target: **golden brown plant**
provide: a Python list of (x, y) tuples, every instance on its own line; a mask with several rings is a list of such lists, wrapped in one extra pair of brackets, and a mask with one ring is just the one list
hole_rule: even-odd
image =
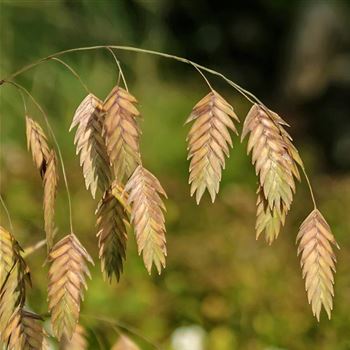
[(44, 190), (43, 208), (44, 210), (44, 220), (46, 236), (47, 247), (48, 251), (52, 248), (54, 239), (55, 229), (54, 214), (55, 216), (55, 202), (57, 190), (58, 181), (57, 162), (55, 152), (52, 150), (49, 155), (47, 161), (47, 166), (46, 171), (43, 178)]
[(258, 237), (262, 231), (265, 230), (266, 239), (271, 244), (273, 240), (278, 236), (281, 224), (283, 224), (287, 213), (290, 209), (295, 189), (295, 183), (294, 178), (300, 179), (297, 165), (300, 160), (298, 153), (292, 144), (290, 136), (283, 127), (287, 125), (276, 113), (270, 111), (266, 112), (261, 106), (255, 104), (250, 110), (245, 120), (242, 133), (242, 140), (250, 133), (248, 144), (248, 154), (252, 152), (252, 163), (255, 165), (256, 173), (259, 178), (257, 224), (256, 223)]
[(25, 295), (26, 283), (31, 283), (28, 267), (21, 256), (21, 248), (11, 233), (4, 228), (0, 226), (0, 306), (0, 329), (1, 339), (5, 344), (7, 341), (6, 331), (8, 328), (10, 319), (17, 308), (22, 308), (25, 301)]
[[(302, 224), (297, 238), (308, 298), (315, 316), (319, 321), (322, 305), (330, 318), (333, 302), (333, 288), (335, 268), (335, 258), (331, 244), (337, 245), (330, 228), (317, 208), (311, 184), (301, 159), (286, 128), (288, 124), (277, 114), (267, 109), (259, 99), (222, 74), (184, 58), (154, 51), (123, 46), (108, 46), (103, 45), (61, 51), (23, 67), (5, 79), (0, 79), (0, 85), (11, 84), (22, 93), (26, 93), (43, 115), (57, 150), (67, 193), (71, 233), (53, 246), (55, 229), (54, 218), (55, 210), (54, 206), (58, 179), (55, 153), (49, 148), (45, 134), (38, 123), (26, 115), (27, 145), (44, 182), (44, 214), (46, 237), (50, 262), (48, 295), (53, 333), (60, 340), (62, 347), (87, 348), (81, 330), (77, 325), (86, 279), (90, 275), (86, 264), (93, 261), (73, 232), (72, 206), (65, 167), (59, 146), (45, 112), (28, 90), (12, 79), (49, 59), (59, 61), (75, 75), (87, 92), (88, 89), (74, 69), (57, 57), (69, 52), (96, 49), (107, 49), (113, 54), (126, 90), (115, 86), (103, 102), (90, 92), (80, 104), (74, 115), (70, 129), (77, 127), (74, 141), (86, 184), (94, 199), (98, 188), (103, 195), (97, 210), (98, 243), (102, 269), (105, 278), (112, 279), (114, 273), (119, 281), (126, 253), (127, 224), (130, 220), (135, 229), (138, 252), (143, 255), (144, 264), (150, 274), (154, 263), (159, 273), (165, 265), (166, 251), (164, 205), (161, 196), (167, 196), (156, 177), (142, 166), (139, 145), (141, 131), (138, 125), (139, 113), (136, 100), (128, 91), (126, 81), (119, 62), (112, 49), (140, 52), (174, 59), (192, 66), (200, 73), (212, 91), (196, 104), (186, 122), (193, 122), (187, 138), (190, 163), (189, 180), (192, 195), (196, 194), (197, 204), (207, 189), (213, 203), (219, 190), (222, 174), (232, 143), (230, 130), (238, 134), (235, 124), (239, 121), (231, 105), (212, 88), (203, 71), (220, 77), (253, 104), (245, 120), (241, 136), (242, 140), (249, 134), (248, 149), (258, 177), (256, 233), (257, 239), (263, 232), (269, 245), (277, 238), (291, 206), (296, 187), (295, 179), (300, 180), (299, 169), (304, 173), (315, 209)], [(25, 280), (30, 281), (27, 267), (20, 253), (21, 249), (11, 233), (0, 227), (0, 341), (8, 343), (11, 349), (40, 347), (41, 339), (45, 338), (37, 315), (24, 311), (25, 295)], [(114, 349), (138, 349), (122, 335)]]
[(138, 101), (127, 91), (117, 86), (110, 92), (103, 105), (106, 112), (104, 127), (104, 135), (106, 140), (107, 150), (111, 162), (114, 166), (115, 174), (117, 180), (122, 182), (125, 176), (129, 177), (140, 163), (139, 138), (141, 133), (136, 119), (140, 114), (135, 105)]
[(103, 192), (108, 189), (112, 178), (109, 159), (107, 153), (105, 142), (102, 136), (102, 130), (105, 117), (105, 113), (102, 106), (103, 103), (97, 97), (90, 93), (81, 103), (76, 111), (71, 125), (69, 131), (78, 125), (74, 140), (76, 147), (76, 154), (80, 154), (80, 164), (83, 169), (83, 175), (85, 179), (86, 188), (90, 190), (94, 199), (98, 188)]
[(37, 168), (40, 172), (41, 177), (43, 177), (45, 173), (48, 159), (50, 151), (48, 146), (47, 139), (43, 130), (39, 124), (28, 116), (26, 116), (26, 130), (27, 144), (28, 150), (31, 150), (33, 160)]
[(59, 349), (62, 350), (84, 350), (88, 349), (88, 343), (86, 337), (86, 331), (84, 327), (79, 324), (77, 324), (74, 332), (70, 340), (68, 340), (65, 338), (61, 341)]
[(300, 255), (302, 271), (309, 302), (311, 304), (313, 313), (319, 322), (322, 305), (324, 308), (330, 320), (331, 317), (331, 311), (333, 307), (334, 287), (333, 289), (335, 268), (336, 259), (332, 247), (334, 245), (339, 248), (328, 224), (323, 216), (318, 209), (314, 209), (304, 221), (301, 226), (296, 239), (299, 243), (298, 250), (298, 255)]
[(59, 340), (63, 337), (71, 339), (73, 333), (79, 318), (81, 300), (83, 299), (84, 288), (87, 289), (86, 276), (90, 277), (90, 273), (87, 266), (87, 262), (93, 263), (92, 259), (75, 235), (72, 233), (57, 242), (50, 252), (48, 260), (51, 264), (49, 271), (49, 281), (48, 292), (49, 310), (51, 314), (51, 321), (53, 333)]
[(112, 189), (108, 189), (105, 193), (98, 206), (96, 212), (97, 218), (99, 257), (101, 260), (101, 268), (105, 279), (109, 279), (111, 281), (114, 273), (118, 282), (123, 269), (123, 264), (126, 257), (127, 233), (128, 218), (125, 207), (123, 205), (113, 194)]
[(140, 165), (138, 166), (126, 185), (125, 190), (129, 193), (128, 204), (131, 205), (131, 221), (135, 227), (136, 239), (138, 247), (138, 253), (143, 255), (144, 264), (150, 274), (154, 262), (159, 274), (163, 266), (165, 268), (166, 245), (165, 230), (165, 221), (163, 211), (165, 207), (161, 199), (160, 194), (167, 198), (165, 192), (158, 180), (153, 174)]
[(190, 166), (190, 175), (189, 182), (191, 185), (191, 197), (196, 191), (196, 200), (198, 205), (205, 190), (207, 188), (213, 203), (219, 190), (219, 184), (221, 180), (222, 171), (225, 167), (225, 156), (229, 157), (229, 147), (233, 146), (230, 134), (229, 129), (238, 135), (238, 133), (233, 121), (239, 122), (239, 120), (230, 104), (221, 96), (213, 90), (196, 104), (186, 122), (187, 123), (194, 121), (187, 138), (188, 144), (188, 159), (191, 159)]
[(6, 349), (11, 350), (45, 350), (49, 349), (47, 341), (45, 332), (42, 325), (42, 318), (34, 313), (27, 311), (20, 307), (17, 307), (10, 320), (7, 328), (4, 335), (7, 340), (6, 345), (7, 343)]
[(256, 228), (256, 238), (258, 239), (262, 232), (265, 231), (265, 237), (268, 244), (272, 244), (273, 240), (277, 238), (280, 231), (281, 225), (284, 225), (287, 213), (283, 207), (279, 210), (276, 208), (270, 208), (269, 204), (264, 195), (260, 184), (257, 191), (257, 211)]

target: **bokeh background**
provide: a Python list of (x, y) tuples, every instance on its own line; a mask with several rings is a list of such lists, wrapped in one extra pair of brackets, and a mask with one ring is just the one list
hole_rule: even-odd
[[(172, 349), (176, 350), (287, 349), (350, 350), (350, 2), (346, 0), (268, 0), (254, 1), (136, 0), (92, 1), (74, 0), (20, 1), (0, 0), (0, 73), (1, 77), (36, 59), (67, 48), (104, 44), (128, 45), (163, 51), (186, 57), (220, 71), (255, 94), (290, 123), (290, 131), (308, 169), (320, 208), (329, 222), (339, 243), (334, 308), (331, 322), (323, 313), (320, 324), (315, 321), (307, 301), (296, 252), (295, 239), (299, 225), (313, 207), (304, 181), (299, 185), (293, 206), (279, 239), (270, 247), (261, 239), (256, 241), (254, 232), (256, 179), (245, 148), (237, 138), (223, 177), (220, 194), (213, 205), (207, 195), (198, 207), (189, 195), (185, 137), (189, 127), (182, 126), (194, 104), (209, 91), (205, 83), (192, 67), (174, 61), (136, 53), (118, 52), (131, 91), (138, 98), (143, 116), (142, 151), (145, 165), (159, 177), (169, 196), (166, 205), (168, 257), (166, 270), (162, 274), (149, 276), (136, 252), (134, 236), (130, 233), (125, 272), (119, 284), (103, 282), (98, 261), (94, 210), (97, 204), (85, 189), (73, 141), (73, 133), (67, 133), (73, 114), (85, 94), (78, 81), (58, 62), (47, 62), (17, 78), (40, 102), (48, 114), (62, 150), (72, 194), (75, 232), (94, 258), (96, 264), (82, 310), (81, 323), (87, 328), (91, 349), (109, 348), (121, 331), (131, 336), (142, 349)], [(41, 181), (26, 148), (23, 104), (19, 95), (12, 86), (1, 86), (1, 152), (1, 193), (9, 208), (15, 228), (14, 233), (24, 248), (44, 238)], [(117, 72), (112, 56), (105, 50), (65, 54), (61, 58), (74, 67), (92, 91), (103, 99), (115, 84)], [(28, 305), (39, 314), (47, 315), (45, 248), (28, 257), (34, 286), (29, 292)], [(208, 75), (213, 86), (232, 103), (242, 120), (250, 107), (249, 103), (221, 80)], [(57, 220), (60, 237), (69, 231), (66, 194), (61, 180), (57, 203)], [(43, 124), (41, 114), (27, 101), (31, 116)], [(1, 225), (9, 226), (1, 208)]]

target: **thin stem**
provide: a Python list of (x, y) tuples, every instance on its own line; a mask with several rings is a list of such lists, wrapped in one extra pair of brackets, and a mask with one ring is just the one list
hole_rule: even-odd
[[(23, 73), (33, 68), (41, 63), (54, 57), (60, 56), (72, 52), (86, 51), (90, 50), (107, 49), (114, 52), (110, 49), (114, 49), (147, 54), (153, 55), (176, 60), (177, 61), (192, 65), (199, 71), (205, 71), (222, 79), (228, 83), (232, 87), (253, 104), (258, 103), (272, 120), (275, 123), (274, 119), (269, 110), (256, 96), (225, 76), (224, 74), (194, 62), (186, 58), (157, 51), (128, 46), (112, 45), (100, 45), (96, 46), (74, 48), (57, 52), (21, 68), (17, 71), (13, 73), (7, 78), (0, 81), (0, 85), (3, 84), (5, 80), (10, 80)], [(316, 207), (315, 200), (310, 182), (306, 174), (305, 168), (303, 171), (308, 183), (312, 200)], [(120, 67), (119, 62), (115, 57), (118, 67)]]
[(118, 86), (120, 81), (120, 75), (122, 79), (126, 90), (129, 91), (128, 88), (124, 74), (121, 67), (120, 63), (115, 54), (113, 50), (109, 47), (106, 48), (111, 52), (111, 53), (113, 56), (118, 68), (119, 72), (117, 84)]
[(314, 209), (317, 209), (317, 206), (313, 190), (310, 180), (305, 170), (304, 166), (301, 167), (305, 178), (308, 186), (311, 197), (314, 207)]
[(203, 78), (210, 89), (211, 91), (215, 91), (214, 90), (206, 77), (202, 71), (197, 66), (192, 64), (192, 65), (199, 73)]
[(24, 252), (22, 254), (23, 257), (26, 257), (36, 251), (42, 247), (46, 245), (46, 239), (44, 239), (38, 242), (33, 245), (26, 248), (24, 248)]
[(2, 196), (0, 194), (0, 201), (3, 207), (7, 217), (11, 231), (14, 231), (14, 229), (11, 218), (9, 211), (4, 201)]
[(74, 48), (57, 52), (43, 58), (24, 67), (23, 67), (3, 80), (11, 80), (17, 76), (33, 68), (41, 63), (50, 59), (56, 57), (63, 55), (67, 53), (83, 51), (103, 49), (113, 49), (149, 54), (159, 56), (166, 58), (173, 59), (196, 67), (211, 74), (219, 77), (226, 81), (230, 85), (234, 88), (251, 102), (254, 103), (252, 99), (256, 102), (264, 106), (264, 105), (257, 97), (234, 82), (221, 73), (207, 67), (203, 66), (188, 59), (174, 55), (152, 50), (143, 49), (135, 47), (114, 45), (100, 45), (96, 46)]
[(113, 329), (116, 327), (122, 329), (123, 329), (141, 339), (149, 344), (158, 350), (161, 350), (160, 346), (154, 343), (150, 340), (141, 334), (139, 331), (132, 327), (106, 317), (98, 317), (81, 313), (80, 316), (83, 317), (93, 319), (107, 323), (111, 325)]
[(20, 94), (23, 102), (25, 115), (27, 115), (27, 108), (25, 98), (22, 91), (21, 90), (17, 90)]
[(88, 94), (90, 93), (90, 91), (87, 86), (82, 80), (79, 74), (68, 64), (62, 60), (58, 58), (54, 57), (52, 57), (51, 60), (54, 60), (60, 63), (66, 67), (79, 81)]
[(69, 216), (70, 228), (71, 232), (74, 232), (73, 228), (72, 211), (72, 206), (70, 192), (67, 177), (64, 163), (60, 147), (57, 140), (53, 130), (50, 124), (47, 116), (45, 112), (41, 106), (27, 89), (17, 83), (13, 82), (14, 81), (5, 80), (5, 83), (7, 83), (11, 84), (19, 89), (23, 91), (30, 97), (32, 101), (42, 114), (46, 123), (48, 129), (51, 135), (57, 149), (62, 169), (63, 176), (66, 189), (68, 202), (69, 212)]

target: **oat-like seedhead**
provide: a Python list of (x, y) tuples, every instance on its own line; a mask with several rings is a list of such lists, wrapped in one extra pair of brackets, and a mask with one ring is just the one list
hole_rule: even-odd
[(114, 167), (116, 179), (121, 182), (124, 180), (124, 177), (129, 177), (140, 163), (139, 139), (141, 132), (136, 119), (140, 114), (135, 105), (137, 101), (130, 93), (118, 86), (116, 86), (110, 93), (104, 102), (103, 107), (106, 112), (104, 124), (104, 134), (107, 146), (107, 150), (110, 160)]
[(298, 249), (303, 276), (305, 280), (305, 287), (307, 292), (308, 300), (311, 305), (314, 316), (315, 316), (319, 322), (322, 305), (324, 308), (330, 320), (331, 312), (333, 308), (334, 286), (333, 288), (336, 258), (333, 251), (332, 245), (338, 247), (329, 225), (319, 210), (314, 209), (302, 224), (297, 235)]
[(43, 177), (45, 173), (48, 159), (50, 152), (46, 135), (40, 125), (30, 117), (26, 116), (26, 128), (27, 146), (28, 150), (30, 150), (32, 154), (33, 160), (36, 166), (40, 173), (41, 177)]
[(196, 192), (196, 200), (198, 205), (206, 189), (208, 189), (213, 203), (219, 190), (219, 186), (221, 179), (222, 171), (225, 167), (225, 156), (229, 158), (229, 147), (233, 146), (229, 129), (238, 135), (234, 122), (240, 122), (231, 105), (221, 96), (216, 91), (212, 91), (196, 104), (186, 122), (187, 123), (194, 121), (187, 138), (188, 144), (188, 159), (191, 159), (190, 166), (190, 175), (189, 182), (191, 185), (191, 196)]
[(55, 230), (55, 224), (54, 220), (55, 210), (55, 202), (57, 190), (58, 182), (57, 162), (55, 152), (51, 151), (48, 158), (46, 171), (43, 178), (44, 190), (43, 208), (44, 210), (44, 221), (45, 225), (46, 239), (48, 251), (52, 248), (54, 238)]
[(256, 227), (258, 236), (265, 230), (266, 240), (270, 243), (278, 236), (281, 225), (283, 225), (287, 214), (290, 209), (295, 191), (295, 178), (300, 178), (297, 166), (299, 160), (297, 152), (291, 142), (291, 138), (284, 128), (287, 124), (275, 113), (268, 111), (268, 113), (260, 106), (255, 104), (249, 112), (245, 120), (242, 133), (242, 140), (250, 133), (248, 144), (248, 154), (252, 152), (252, 162), (255, 167), (256, 173), (259, 178), (259, 183), (257, 207), (257, 220)]
[(49, 345), (47, 341), (46, 333), (43, 328), (42, 323), (43, 319), (41, 317), (34, 313), (27, 311), (20, 307), (17, 307), (10, 319), (8, 326), (4, 334), (7, 341), (6, 349), (11, 350), (49, 350)]
[(258, 239), (261, 233), (265, 231), (265, 238), (268, 244), (272, 244), (273, 241), (277, 238), (281, 228), (284, 225), (287, 213), (285, 208), (283, 207), (279, 209), (270, 207), (266, 198), (265, 197), (261, 186), (259, 185), (257, 192), (257, 211), (256, 228), (256, 238)]
[[(258, 180), (257, 196), (256, 237), (264, 236), (269, 245), (277, 238), (289, 212), (300, 176), (301, 169), (308, 185), (314, 209), (301, 225), (297, 238), (299, 255), (308, 298), (314, 314), (319, 321), (322, 306), (330, 318), (333, 306), (335, 265), (336, 261), (332, 246), (337, 244), (329, 226), (317, 207), (311, 184), (302, 161), (290, 135), (287, 131), (288, 124), (276, 113), (270, 110), (253, 95), (220, 73), (183, 58), (153, 51), (120, 46), (100, 46), (95, 48), (108, 49), (115, 59), (125, 90), (117, 84), (103, 102), (90, 91), (74, 69), (57, 57), (67, 52), (87, 50), (92, 48), (76, 48), (51, 55), (14, 73), (7, 79), (0, 79), (0, 86), (10, 84), (26, 94), (42, 114), (55, 147), (55, 152), (49, 145), (48, 140), (41, 126), (29, 116), (25, 117), (28, 148), (43, 181), (44, 193), (43, 205), (46, 242), (48, 250), (49, 274), (48, 299), (53, 334), (60, 342), (60, 349), (84, 350), (88, 348), (85, 329), (78, 324), (80, 309), (86, 285), (86, 276), (91, 277), (86, 263), (93, 263), (92, 259), (73, 232), (72, 205), (66, 172), (60, 148), (45, 111), (26, 88), (13, 81), (16, 76), (49, 59), (59, 61), (77, 77), (88, 94), (76, 109), (70, 128), (76, 128), (74, 143), (79, 156), (86, 187), (91, 193), (93, 198), (100, 196), (96, 212), (98, 249), (102, 272), (105, 280), (120, 279), (126, 259), (127, 228), (134, 229), (138, 250), (149, 274), (154, 264), (159, 274), (166, 264), (166, 234), (163, 197), (167, 197), (158, 179), (142, 165), (139, 142), (141, 130), (138, 124), (140, 114), (137, 108), (137, 100), (129, 93), (126, 80), (119, 61), (112, 48), (147, 53), (174, 59), (192, 66), (201, 74), (211, 91), (195, 105), (186, 122), (192, 124), (187, 137), (188, 148), (190, 194), (195, 196), (198, 205), (207, 189), (213, 203), (217, 196), (226, 160), (233, 145), (232, 133), (238, 134), (237, 126), (239, 121), (233, 107), (211, 86), (203, 71), (219, 76), (253, 104), (243, 124), (241, 139), (248, 137), (248, 152), (251, 156)], [(40, 316), (25, 310), (26, 284), (30, 284), (29, 270), (21, 255), (21, 248), (13, 236), (11, 219), (4, 201), (0, 195), (1, 202), (9, 219), (11, 232), (0, 226), (0, 345), (10, 349), (48, 349), (48, 344)], [(55, 244), (57, 230), (54, 219), (59, 164), (66, 190), (69, 213), (70, 233)], [(139, 350), (138, 346), (122, 334), (114, 346), (114, 350)], [(24, 106), (27, 111), (24, 95)]]
[(43, 130), (37, 122), (27, 116), (26, 117), (26, 132), (28, 149), (30, 149), (33, 157), (34, 162), (39, 171), (43, 181), (44, 191), (43, 205), (44, 213), (44, 224), (46, 235), (47, 246), (48, 252), (52, 246), (55, 230), (54, 216), (55, 212), (55, 203), (58, 181), (57, 161), (55, 152), (49, 148), (47, 138)]
[(123, 269), (123, 264), (126, 258), (127, 232), (128, 218), (125, 207), (119, 199), (112, 193), (112, 188), (106, 191), (101, 200), (96, 211), (97, 219), (97, 223), (96, 223), (98, 230), (97, 236), (98, 238), (99, 256), (101, 260), (101, 268), (105, 279), (111, 280), (114, 274), (118, 282)]
[(77, 324), (73, 334), (70, 340), (65, 339), (64, 337), (62, 341), (60, 344), (59, 350), (87, 350), (88, 348), (88, 344), (86, 331), (84, 327), (79, 324)]
[(143, 254), (144, 263), (149, 273), (151, 273), (152, 265), (156, 266), (158, 273), (161, 272), (162, 267), (165, 267), (165, 258), (167, 253), (166, 249), (165, 226), (165, 219), (163, 213), (165, 208), (160, 195), (167, 197), (164, 190), (156, 177), (146, 169), (140, 165), (136, 169), (126, 185), (125, 190), (129, 193), (128, 204), (131, 205), (131, 221), (135, 228), (136, 237), (139, 254)]
[(10, 318), (17, 308), (22, 308), (25, 301), (26, 284), (31, 284), (30, 279), (29, 270), (21, 255), (21, 248), (11, 233), (4, 228), (0, 226), (0, 339), (6, 344), (8, 340), (7, 334)]
[(103, 102), (99, 100), (95, 95), (89, 93), (81, 103), (76, 111), (71, 125), (70, 130), (77, 126), (77, 130), (75, 135), (74, 142), (76, 145), (76, 153), (80, 155), (80, 164), (83, 170), (83, 175), (85, 179), (86, 188), (90, 190), (94, 199), (98, 188), (103, 192), (107, 190), (111, 182), (112, 177), (112, 173), (106, 147), (105, 142), (102, 136), (102, 130), (105, 117), (105, 113), (102, 106)]
[(64, 337), (70, 340), (74, 331), (79, 318), (80, 308), (80, 304), (83, 297), (84, 289), (87, 289), (86, 276), (91, 277), (87, 266), (87, 262), (93, 263), (92, 259), (75, 235), (72, 233), (57, 242), (50, 252), (48, 260), (51, 264), (49, 271), (49, 279), (48, 294), (49, 310), (51, 314), (51, 322), (54, 335), (59, 339)]

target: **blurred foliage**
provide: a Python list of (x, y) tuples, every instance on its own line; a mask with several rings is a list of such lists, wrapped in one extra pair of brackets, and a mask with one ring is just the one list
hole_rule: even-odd
[[(142, 149), (145, 165), (157, 175), (169, 195), (167, 202), (168, 255), (167, 268), (160, 277), (155, 274), (149, 277), (137, 253), (133, 233), (129, 235), (128, 257), (124, 274), (119, 284), (103, 282), (98, 261), (94, 210), (97, 204), (85, 189), (71, 134), (67, 132), (74, 111), (85, 95), (77, 80), (58, 62), (46, 62), (16, 80), (26, 86), (47, 111), (61, 147), (67, 169), (72, 196), (75, 233), (86, 247), (96, 262), (82, 311), (81, 322), (87, 328), (92, 349), (111, 346), (118, 336), (116, 329), (132, 336), (142, 349), (154, 349), (150, 343), (157, 343), (163, 349), (170, 349), (175, 330), (180, 327), (199, 326), (204, 332), (205, 348), (219, 350), (244, 349), (350, 349), (349, 321), (350, 305), (350, 175), (346, 164), (349, 152), (349, 112), (345, 118), (342, 105), (348, 106), (343, 87), (350, 88), (346, 79), (337, 85), (332, 79), (331, 90), (326, 88), (307, 100), (289, 98), (280, 91), (281, 70), (293, 62), (280, 51), (274, 52), (272, 48), (288, 38), (286, 27), (296, 23), (304, 10), (298, 1), (257, 1), (254, 6), (241, 4), (229, 17), (224, 4), (215, 3), (219, 12), (213, 15), (211, 2), (122, 0), (110, 1), (7, 1), (1, 0), (0, 78), (40, 57), (66, 48), (109, 43), (165, 50), (198, 60), (234, 77), (248, 89), (254, 88), (273, 109), (284, 112), (284, 118), (292, 124), (291, 132), (310, 172), (320, 208), (329, 222), (339, 243), (335, 304), (332, 320), (328, 321), (323, 313), (320, 325), (314, 319), (307, 301), (296, 252), (295, 239), (298, 226), (312, 208), (305, 182), (299, 186), (293, 207), (281, 236), (270, 248), (263, 240), (255, 241), (255, 177), (244, 147), (237, 138), (225, 171), (219, 196), (214, 206), (207, 196), (198, 207), (189, 196), (185, 138), (187, 130), (183, 125), (194, 104), (207, 92), (207, 87), (191, 67), (159, 58), (124, 52), (117, 53), (123, 65), (131, 91), (138, 98), (144, 119), (142, 123)], [(21, 98), (12, 86), (2, 86), (0, 90), (1, 136), (1, 192), (9, 208), (15, 227), (15, 236), (25, 248), (43, 238), (42, 195), (40, 179), (26, 150), (24, 114)], [(77, 70), (91, 90), (103, 99), (115, 83), (117, 71), (110, 53), (101, 50), (67, 54), (62, 58)], [(46, 290), (48, 266), (44, 265), (45, 253), (44, 248), (28, 258), (34, 285), (29, 292), (29, 306), (38, 313), (47, 314)], [(211, 82), (235, 107), (242, 120), (250, 105), (216, 77)], [(66, 194), (61, 180), (57, 204), (57, 218), (60, 238), (69, 230)], [(343, 134), (342, 145), (335, 144), (331, 151), (333, 162), (325, 152), (332, 145), (324, 138), (327, 133), (333, 137)], [(30, 115), (43, 125), (42, 115), (28, 102)], [(235, 18), (241, 21), (231, 28), (233, 34), (230, 40), (225, 29)], [(339, 1), (340, 9), (349, 9), (348, 1)], [(1, 224), (8, 226), (5, 216), (1, 209)], [(254, 46), (242, 38), (249, 34)], [(278, 63), (281, 69), (271, 68), (271, 62)], [(349, 17), (348, 11), (337, 11), (343, 15)], [(322, 0), (314, 6), (324, 7)], [(252, 15), (247, 16), (247, 5)], [(257, 36), (262, 24), (266, 25)], [(283, 25), (284, 31), (276, 33)]]

